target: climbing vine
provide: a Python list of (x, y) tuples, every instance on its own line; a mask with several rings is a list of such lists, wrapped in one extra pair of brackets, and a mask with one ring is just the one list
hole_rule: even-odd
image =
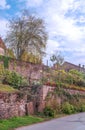
[(0, 56), (0, 61), (3, 61), (4, 65), (4, 68), (8, 68), (9, 66), (10, 57), (2, 56)]

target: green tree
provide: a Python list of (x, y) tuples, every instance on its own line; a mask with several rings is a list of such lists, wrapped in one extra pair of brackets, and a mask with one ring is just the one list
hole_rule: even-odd
[(22, 16), (17, 16), (9, 21), (9, 29), (8, 33), (6, 37), (6, 42), (10, 44), (8, 45), (13, 49), (15, 54), (16, 54), (17, 59), (20, 59), (21, 56), (25, 51), (28, 52), (32, 53), (36, 55), (36, 54), (43, 55), (45, 53), (45, 49), (47, 41), (47, 34), (44, 21), (42, 20), (44, 19), (39, 18), (28, 13), (28, 11), (23, 11), (21, 15)]

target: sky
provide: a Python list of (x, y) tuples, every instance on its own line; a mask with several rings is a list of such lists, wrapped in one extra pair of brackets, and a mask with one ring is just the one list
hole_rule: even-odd
[(4, 38), (7, 32), (8, 25), (8, 21), (10, 18), (15, 16), (15, 15), (20, 13), (22, 9), (27, 9), (32, 13), (36, 14), (37, 15), (41, 18), (45, 20), (47, 32), (48, 32), (48, 38), (46, 51), (47, 55), (44, 59), (45, 64), (48, 58), (49, 59), (51, 55), (57, 51), (60, 51), (65, 60), (67, 61), (78, 65), (79, 64), (85, 65), (85, 0), (1, 0), (0, 3), (0, 35)]

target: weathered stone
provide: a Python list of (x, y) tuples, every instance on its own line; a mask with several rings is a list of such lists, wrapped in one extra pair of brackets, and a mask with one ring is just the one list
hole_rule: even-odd
[(33, 115), (34, 113), (34, 106), (33, 102), (30, 102), (26, 104), (26, 109), (27, 115)]
[[(13, 93), (9, 95), (10, 94), (4, 93), (0, 93), (1, 96), (0, 97), (1, 98), (0, 101), (0, 119), (2, 119), (6, 118), (4, 119), (16, 116), (24, 116), (26, 113), (26, 111), (25, 106), (26, 102), (27, 101), (23, 100), (23, 96), (21, 100), (20, 98), (18, 102), (17, 100), (18, 94), (13, 94)], [(6, 98), (8, 99), (5, 99)]]

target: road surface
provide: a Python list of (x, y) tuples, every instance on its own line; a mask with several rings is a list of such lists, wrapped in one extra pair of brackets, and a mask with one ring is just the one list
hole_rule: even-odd
[(81, 113), (79, 114), (73, 115), (60, 118), (51, 120), (52, 121), (47, 121), (42, 123), (36, 124), (29, 126), (18, 128), (15, 130), (85, 130), (85, 113)]

